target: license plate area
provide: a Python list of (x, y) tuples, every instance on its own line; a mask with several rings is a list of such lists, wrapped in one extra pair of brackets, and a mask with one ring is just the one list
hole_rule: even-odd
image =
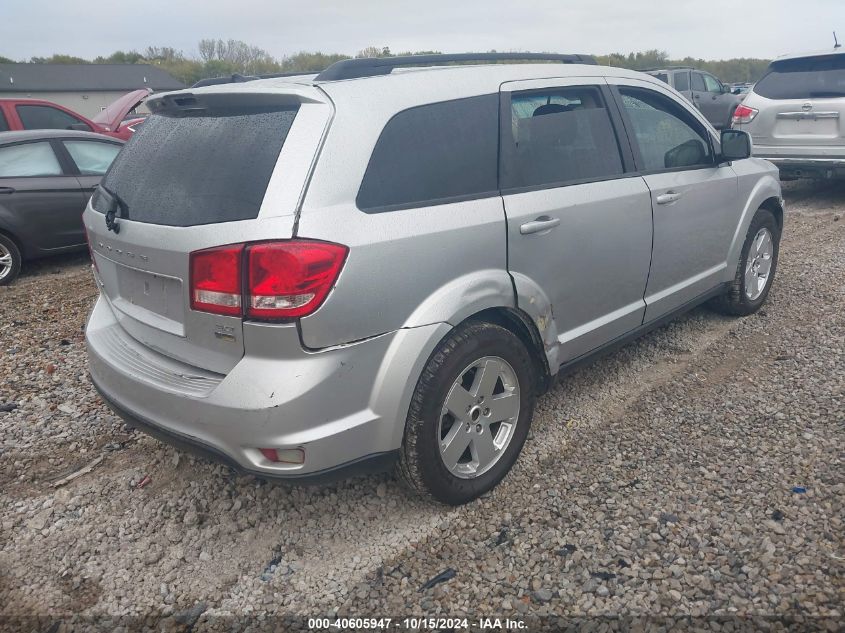
[(156, 328), (178, 336), (185, 336), (184, 319), (184, 304), (182, 281), (177, 278), (141, 270), (111, 261), (111, 276), (111, 283), (106, 282), (104, 286), (113, 306), (131, 318)]

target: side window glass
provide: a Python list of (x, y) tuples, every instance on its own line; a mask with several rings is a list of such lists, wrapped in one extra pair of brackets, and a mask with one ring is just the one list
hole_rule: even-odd
[(677, 72), (675, 75), (675, 89), (680, 92), (688, 91), (690, 86), (689, 79), (689, 71), (684, 71), (682, 72)]
[(492, 94), (419, 106), (397, 113), (385, 126), (374, 148), (356, 199), (359, 208), (369, 212), (386, 211), (403, 207), (422, 206), (496, 194), (498, 190), (498, 94)]
[(47, 142), (36, 142), (10, 146), (0, 147), (0, 177), (21, 177), (52, 176), (61, 175), (62, 171), (51, 145)]
[(9, 127), (5, 116), (1, 109), (0, 111), (0, 132), (8, 131)]
[(93, 141), (64, 141), (65, 146), (79, 170), (81, 175), (101, 175), (105, 173), (120, 150), (120, 146), (116, 144)]
[(669, 81), (667, 73), (658, 73), (654, 76), (665, 83), (669, 84)]
[(703, 75), (703, 77), (706, 89), (707, 92), (716, 93), (721, 93), (722, 91), (720, 83), (713, 77), (709, 75)]
[(515, 93), (511, 95), (511, 126), (503, 126), (502, 153), (502, 189), (552, 185), (617, 176), (624, 172), (621, 154), (611, 121), (600, 92), (597, 88), (590, 86)]
[(690, 114), (679, 104), (672, 99), (650, 90), (637, 88), (621, 87), (620, 91), (624, 108), (631, 123), (644, 164), (642, 168), (646, 171), (655, 171), (709, 165), (713, 163), (711, 148), (706, 133)]
[(90, 130), (90, 126), (86, 124), (80, 119), (60, 109), (48, 106), (36, 105), (17, 105), (16, 109), (23, 125), (24, 129), (70, 129), (74, 125), (84, 125), (86, 129)]
[(690, 74), (691, 76), (692, 91), (705, 91), (705, 86), (703, 77), (700, 73), (694, 72)]

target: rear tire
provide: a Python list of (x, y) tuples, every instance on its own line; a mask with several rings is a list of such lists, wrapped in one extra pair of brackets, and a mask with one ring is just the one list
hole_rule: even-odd
[(0, 286), (8, 285), (14, 281), (20, 273), (21, 267), (21, 254), (15, 242), (5, 235), (0, 234)]
[(427, 362), (412, 397), (397, 469), (400, 476), (411, 489), (420, 495), (451, 505), (465, 504), (490, 490), (504, 478), (515, 462), (527, 437), (536, 400), (535, 363), (521, 340), (508, 330), (498, 325), (482, 322), (470, 322), (456, 329), (445, 338)]
[[(741, 316), (749, 315), (759, 310), (767, 297), (775, 276), (778, 258), (781, 230), (773, 214), (767, 209), (759, 208), (753, 218), (745, 239), (735, 275), (727, 293), (712, 300), (709, 305), (712, 309), (723, 314)], [(766, 271), (765, 280), (760, 273)]]

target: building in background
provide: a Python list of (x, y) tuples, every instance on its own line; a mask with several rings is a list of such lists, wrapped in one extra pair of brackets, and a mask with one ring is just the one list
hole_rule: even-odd
[(26, 98), (41, 99), (57, 103), (90, 118), (99, 112), (120, 96), (132, 90), (149, 87), (155, 92), (179, 89), (186, 86), (163, 70), (149, 64), (65, 64), (7, 63), (0, 65), (0, 98)]

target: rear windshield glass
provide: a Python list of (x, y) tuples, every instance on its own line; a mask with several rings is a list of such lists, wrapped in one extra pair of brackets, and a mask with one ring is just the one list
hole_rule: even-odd
[(764, 97), (772, 99), (803, 99), (845, 96), (845, 53), (832, 56), (805, 58), (786, 60), (771, 64), (767, 73), (753, 88), (754, 92)]
[[(102, 183), (105, 190), (116, 195), (119, 201), (120, 216), (134, 221), (173, 226), (190, 226), (256, 218), (272, 172), (296, 114), (297, 108), (239, 107), (201, 111), (178, 116), (152, 115), (139, 128), (111, 166)], [(91, 202), (96, 210), (105, 214), (112, 203), (111, 195), (99, 191)]]

